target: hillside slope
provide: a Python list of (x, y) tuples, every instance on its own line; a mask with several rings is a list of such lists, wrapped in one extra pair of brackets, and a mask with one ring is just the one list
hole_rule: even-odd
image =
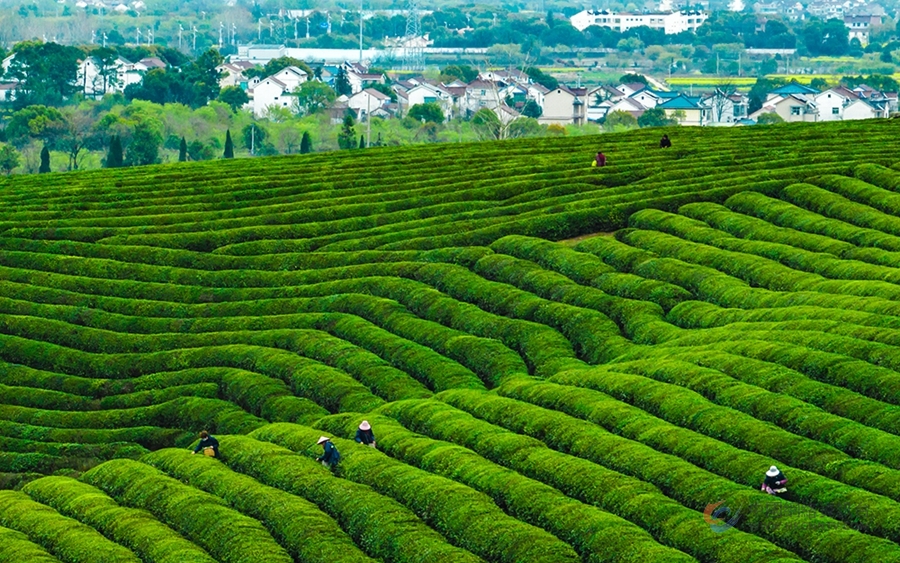
[[(0, 561), (117, 561), (660, 562), (900, 562), (900, 173), (896, 168), (896, 123), (886, 121), (723, 129), (670, 129), (673, 149), (656, 149), (659, 130), (590, 137), (411, 147), (9, 178), (0, 187), (0, 489)], [(789, 477), (790, 494), (781, 500), (759, 491), (763, 473), (774, 463)], [(332, 436), (343, 458), (333, 472), (313, 461), (320, 435)], [(211, 430), (221, 442), (221, 459), (189, 455), (199, 429)], [(361, 420), (372, 422), (378, 450), (351, 441)], [(608, 155), (609, 167), (589, 167), (598, 148)]]

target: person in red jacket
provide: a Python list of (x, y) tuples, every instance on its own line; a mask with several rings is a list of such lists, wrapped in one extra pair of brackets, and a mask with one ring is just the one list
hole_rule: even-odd
[(595, 163), (596, 167), (604, 167), (606, 164), (606, 156), (601, 152), (603, 151), (598, 151), (595, 157)]

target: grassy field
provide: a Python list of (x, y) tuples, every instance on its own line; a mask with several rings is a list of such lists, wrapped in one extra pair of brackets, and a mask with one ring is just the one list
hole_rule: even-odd
[[(660, 129), (601, 136), (386, 148), (323, 154), (13, 177), (0, 188), (0, 562), (382, 562), (900, 563), (900, 186), (894, 121), (856, 122), (739, 128), (668, 128), (672, 149), (656, 149)], [(790, 494), (782, 500), (759, 491), (763, 473), (774, 463), (789, 477)], [(343, 457), (333, 472), (315, 462), (320, 435), (330, 435)], [(189, 454), (202, 428), (221, 442), (221, 459)], [(378, 450), (352, 441), (362, 419), (372, 423)], [(608, 154), (607, 168), (589, 166), (598, 148)]]

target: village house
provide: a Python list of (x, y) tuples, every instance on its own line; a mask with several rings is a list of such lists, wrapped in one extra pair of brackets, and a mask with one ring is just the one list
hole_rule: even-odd
[(215, 68), (222, 74), (219, 83), (222, 88), (233, 86), (237, 86), (247, 90), (249, 87), (249, 81), (244, 72), (255, 66), (248, 61), (237, 61), (229, 63), (225, 63)]
[(371, 114), (376, 110), (385, 106), (391, 103), (391, 97), (373, 88), (366, 88), (348, 98), (348, 107), (356, 112), (359, 119)]
[(251, 99), (249, 104), (254, 115), (258, 117), (264, 117), (272, 107), (285, 108), (295, 112), (296, 98), (294, 93), (299, 86), (308, 79), (307, 73), (298, 67), (288, 66), (274, 74), (261, 80), (256, 84), (248, 92)]
[(710, 112), (709, 108), (702, 106), (700, 97), (692, 97), (686, 96), (682, 93), (655, 106), (665, 111), (667, 118), (676, 119), (679, 124), (687, 126), (703, 126), (709, 124), (709, 116)]
[(582, 125), (585, 121), (585, 104), (583, 100), (587, 93), (587, 88), (574, 89), (561, 85), (545, 94), (543, 112), (539, 120), (540, 124), (575, 125)]

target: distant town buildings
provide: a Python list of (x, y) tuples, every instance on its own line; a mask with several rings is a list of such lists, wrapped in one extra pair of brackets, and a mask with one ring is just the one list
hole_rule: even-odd
[(591, 26), (605, 27), (622, 33), (633, 28), (645, 26), (654, 29), (663, 30), (665, 34), (675, 34), (687, 31), (694, 31), (706, 21), (708, 15), (699, 11), (681, 11), (650, 13), (613, 12), (605, 10), (584, 10), (570, 17), (570, 24), (581, 32)]

